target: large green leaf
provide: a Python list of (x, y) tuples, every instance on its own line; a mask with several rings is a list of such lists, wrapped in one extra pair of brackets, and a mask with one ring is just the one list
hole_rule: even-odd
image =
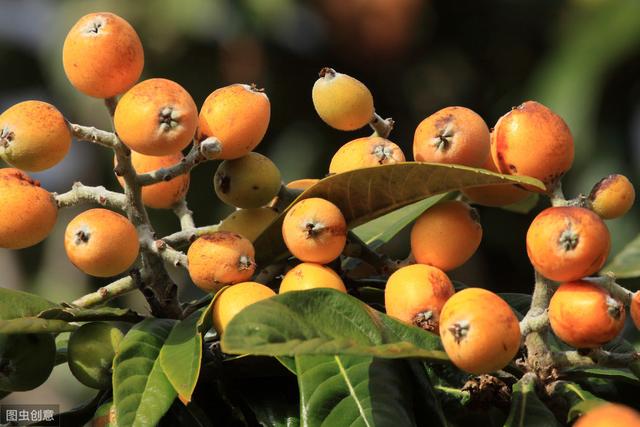
[(449, 194), (441, 194), (436, 196), (432, 196), (391, 212), (359, 226), (353, 229), (354, 233), (371, 248), (375, 249), (392, 239), (395, 235), (412, 222), (426, 210), (440, 201), (449, 197)]
[(619, 278), (634, 278), (640, 276), (640, 235), (639, 235), (622, 249), (613, 259), (613, 260), (601, 270), (604, 272), (612, 272)]
[(155, 426), (171, 405), (177, 394), (160, 365), (158, 357), (161, 349), (175, 324), (173, 320), (152, 318), (135, 325), (124, 337), (114, 360), (113, 387), (119, 427), (137, 426), (135, 427)]
[[(520, 183), (543, 189), (544, 185), (538, 180), (528, 177), (521, 177), (497, 174), (485, 170), (456, 165), (412, 162), (359, 169), (329, 176), (303, 192), (296, 200), (318, 197), (331, 201), (340, 208), (350, 228), (360, 225), (393, 211), (431, 196), (461, 189), (470, 186), (513, 183)], [(265, 265), (276, 259), (283, 257), (287, 252), (281, 233), (282, 222), (288, 208), (258, 237), (254, 244), (256, 251), (258, 264)]]
[(577, 383), (562, 381), (557, 384), (552, 393), (561, 395), (567, 402), (570, 408), (567, 417), (567, 422), (570, 423), (578, 417), (593, 408), (607, 402), (597, 397), (591, 393), (581, 388)]
[(437, 336), (415, 327), (408, 326), (374, 310), (355, 298), (333, 289), (314, 289), (303, 291), (289, 292), (266, 299), (246, 308), (233, 318), (227, 327), (221, 341), (223, 352), (239, 354), (246, 353), (277, 356), (349, 354), (390, 358), (421, 357), (439, 361), (447, 360)]
[(571, 379), (577, 380), (585, 378), (598, 378), (610, 381), (618, 381), (627, 383), (636, 386), (640, 386), (640, 380), (630, 371), (625, 369), (617, 368), (586, 367), (585, 367), (580, 368), (574, 368), (563, 371), (564, 375)]
[(55, 333), (72, 331), (78, 328), (78, 325), (71, 324), (62, 320), (49, 320), (36, 317), (24, 317), (5, 320), (0, 320), (0, 333), (5, 334), (45, 333)]
[(504, 427), (547, 427), (560, 426), (552, 412), (543, 404), (536, 394), (535, 389), (535, 375), (531, 374), (526, 374), (513, 387), (512, 403), (509, 415)]
[(45, 310), (38, 314), (38, 317), (44, 319), (55, 319), (70, 322), (103, 321), (117, 321), (138, 322), (144, 319), (144, 317), (132, 310), (127, 308), (106, 307), (90, 308), (83, 308), (67, 306), (60, 306)]
[(183, 402), (190, 402), (200, 371), (202, 355), (202, 334), (210, 323), (206, 320), (211, 318), (211, 304), (207, 308), (196, 311), (182, 321), (176, 323), (160, 351), (160, 363), (167, 377)]
[(39, 296), (30, 293), (4, 288), (0, 288), (0, 319), (13, 319), (34, 316), (43, 311), (57, 306), (57, 305)]
[(296, 356), (296, 368), (300, 392), (302, 425), (306, 427), (324, 426), (328, 427), (337, 426), (409, 426), (416, 425), (413, 415), (410, 379), (402, 361), (379, 359), (368, 357), (344, 355), (332, 356)]

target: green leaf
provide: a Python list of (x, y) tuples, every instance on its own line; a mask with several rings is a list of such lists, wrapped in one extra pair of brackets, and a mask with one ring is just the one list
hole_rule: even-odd
[(38, 317), (44, 319), (51, 319), (62, 320), (70, 322), (105, 321), (123, 321), (136, 323), (142, 321), (144, 317), (132, 310), (127, 308), (104, 307), (94, 308), (83, 308), (67, 306), (61, 306), (45, 310), (38, 314)]
[(114, 400), (117, 410), (117, 418), (119, 427), (137, 426), (155, 426), (171, 405), (177, 394), (160, 365), (159, 356), (160, 351), (175, 324), (174, 320), (149, 318), (134, 326), (124, 337), (114, 360), (113, 384), (114, 394)]
[[(497, 174), (485, 170), (456, 165), (412, 162), (359, 169), (329, 176), (303, 192), (296, 200), (317, 197), (331, 201), (340, 208), (350, 228), (358, 226), (395, 210), (435, 195), (441, 194), (471, 186), (511, 183), (527, 184), (544, 190), (544, 185), (538, 180), (528, 177), (521, 177)], [(254, 242), (258, 265), (267, 265), (272, 261), (287, 255), (287, 250), (281, 235), (282, 221), (291, 204)]]
[(293, 357), (283, 356), (277, 356), (276, 359), (290, 372), (295, 375), (297, 374), (295, 370), (295, 360)]
[(57, 305), (39, 296), (30, 293), (4, 288), (0, 288), (0, 319), (4, 320), (35, 316), (39, 313), (50, 308), (56, 307)]
[(302, 425), (310, 427), (321, 426), (331, 427), (336, 426), (409, 426), (416, 425), (413, 415), (410, 380), (403, 361), (379, 359), (367, 357), (343, 355), (333, 356), (296, 356), (296, 368), (300, 393)]
[(553, 394), (558, 394), (567, 400), (570, 407), (567, 417), (567, 423), (570, 423), (581, 415), (598, 406), (606, 402), (606, 401), (597, 397), (591, 393), (583, 389), (577, 384), (572, 382), (560, 381), (553, 390)]
[(403, 229), (429, 208), (444, 199), (449, 198), (449, 194), (440, 194), (442, 195), (432, 196), (391, 212), (357, 227), (353, 229), (354, 233), (372, 249), (376, 249), (393, 238), (399, 232)]
[(628, 383), (636, 386), (640, 386), (640, 380), (630, 371), (625, 369), (611, 368), (601, 368), (597, 367), (589, 368), (584, 367), (582, 368), (578, 367), (562, 371), (569, 379), (596, 378), (604, 379), (610, 381), (618, 381)]
[(196, 311), (180, 322), (176, 323), (161, 349), (159, 358), (163, 371), (183, 402), (190, 402), (199, 376), (202, 356), (202, 335), (206, 319), (211, 319), (211, 302), (207, 308)]
[(640, 277), (640, 235), (637, 236), (620, 251), (601, 271), (606, 272), (613, 272), (617, 278), (631, 278)]
[(0, 320), (0, 334), (14, 334), (37, 333), (55, 333), (72, 331), (77, 329), (78, 325), (71, 324), (65, 321), (59, 320), (49, 320), (36, 317), (25, 317), (6, 320)]
[(447, 360), (437, 336), (415, 327), (408, 326), (374, 310), (355, 298), (334, 289), (320, 289), (289, 292), (266, 299), (247, 307), (234, 317), (228, 325), (220, 343), (224, 352), (238, 354), (249, 353), (259, 355), (281, 356), (346, 354), (390, 358), (421, 357), (437, 361)]
[(537, 206), (539, 199), (540, 195), (536, 193), (532, 193), (524, 199), (510, 205), (502, 206), (501, 209), (512, 212), (520, 214), (526, 214), (528, 213)]
[(535, 389), (535, 376), (532, 374), (525, 374), (513, 387), (512, 403), (509, 415), (504, 427), (545, 427), (560, 426), (552, 412), (542, 403), (536, 394)]

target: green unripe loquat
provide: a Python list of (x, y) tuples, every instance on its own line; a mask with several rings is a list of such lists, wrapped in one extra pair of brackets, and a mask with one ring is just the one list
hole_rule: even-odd
[(267, 157), (255, 152), (252, 152), (238, 159), (223, 161), (219, 166), (214, 176), (214, 187), (217, 195), (226, 204), (241, 208), (257, 208), (268, 204), (278, 192), (281, 184), (280, 172), (276, 165)]

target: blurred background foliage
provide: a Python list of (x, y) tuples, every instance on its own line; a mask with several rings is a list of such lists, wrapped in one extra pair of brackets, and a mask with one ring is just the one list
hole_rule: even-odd
[[(199, 106), (212, 90), (230, 83), (255, 83), (266, 90), (272, 105), (272, 118), (267, 135), (257, 150), (273, 159), (282, 171), (284, 181), (326, 175), (332, 154), (345, 142), (370, 133), (369, 129), (348, 133), (330, 129), (316, 115), (311, 100), (311, 88), (321, 67), (330, 66), (366, 82), (374, 95), (376, 110), (384, 117), (393, 117), (397, 124), (390, 138), (411, 158), (414, 129), (423, 118), (448, 105), (462, 105), (476, 110), (491, 127), (504, 112), (526, 100), (535, 99), (552, 108), (567, 121), (575, 137), (577, 161), (563, 183), (568, 196), (589, 192), (595, 182), (609, 173), (624, 173), (637, 184), (640, 180), (640, 2), (636, 0), (497, 0), (488, 2), (433, 0), (231, 0), (81, 1), (0, 0), (0, 111), (25, 99), (40, 99), (55, 104), (71, 122), (110, 128), (103, 102), (80, 95), (70, 86), (62, 70), (61, 51), (66, 32), (79, 17), (91, 11), (112, 11), (124, 17), (136, 28), (145, 48), (145, 78), (165, 77), (183, 84)], [(534, 214), (546, 205), (542, 201), (530, 215), (519, 215), (496, 209), (479, 208), (485, 233), (481, 247), (471, 261), (451, 274), (454, 279), (502, 291), (531, 292), (532, 272), (526, 254), (524, 236)], [(63, 211), (54, 234), (39, 246), (21, 251), (0, 250), (0, 286), (34, 291), (55, 301), (71, 300), (109, 281), (87, 278), (69, 263), (63, 251), (62, 236), (67, 222), (79, 211)], [(64, 192), (74, 181), (120, 189), (112, 173), (113, 159), (108, 151), (86, 144), (75, 144), (63, 164), (37, 175), (48, 190)], [(232, 211), (215, 197), (211, 181), (216, 162), (201, 165), (194, 171), (188, 200), (198, 225), (215, 223)], [(15, 393), (8, 398), (16, 402), (59, 402), (64, 410), (83, 400), (89, 392), (72, 379), (65, 364), (55, 368), (53, 380), (28, 394)], [(627, 217), (607, 223), (612, 231), (614, 255), (640, 231), (637, 206)], [(168, 234), (179, 226), (171, 212), (152, 211), (152, 218), (160, 234)], [(383, 248), (393, 256), (404, 257), (409, 252), (406, 232)], [(184, 299), (198, 295), (183, 273), (174, 272)], [(144, 302), (133, 296), (126, 303), (144, 312)], [(636, 289), (638, 282), (626, 281), (627, 286)]]

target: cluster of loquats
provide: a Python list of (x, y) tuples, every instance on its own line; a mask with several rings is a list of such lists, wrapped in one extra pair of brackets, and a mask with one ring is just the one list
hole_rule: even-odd
[[(508, 304), (497, 295), (486, 289), (468, 288), (456, 293), (446, 273), (464, 264), (476, 251), (482, 239), (482, 229), (477, 212), (470, 204), (497, 207), (517, 203), (537, 190), (550, 197), (552, 206), (539, 214), (532, 222), (526, 237), (528, 255), (540, 282), (553, 281), (560, 284), (542, 312), (554, 333), (567, 344), (581, 351), (599, 348), (619, 335), (624, 324), (625, 305), (610, 293), (611, 288), (629, 304), (635, 322), (639, 319), (640, 294), (636, 294), (631, 302), (630, 293), (608, 279), (588, 277), (598, 272), (606, 261), (610, 247), (609, 231), (603, 220), (621, 217), (631, 208), (636, 194), (627, 177), (613, 174), (596, 184), (589, 195), (566, 201), (561, 190), (561, 178), (573, 164), (574, 148), (571, 132), (562, 118), (540, 103), (527, 101), (501, 117), (491, 131), (478, 114), (465, 107), (447, 107), (425, 118), (414, 131), (413, 152), (415, 161), (469, 166), (503, 174), (535, 177), (545, 185), (546, 191), (509, 184), (464, 188), (459, 199), (440, 202), (420, 215), (411, 228), (411, 258), (417, 264), (401, 267), (389, 277), (385, 289), (385, 307), (388, 314), (406, 323), (440, 334), (443, 345), (451, 361), (463, 370), (477, 375), (494, 372), (507, 366), (520, 351), (524, 329), (527, 333), (536, 316), (528, 315), (521, 325)], [(283, 223), (283, 236), (290, 252), (303, 262), (328, 263), (335, 259), (344, 243), (344, 221), (336, 207), (328, 201), (310, 198), (299, 202), (287, 214)], [(340, 130), (351, 130), (381, 119), (374, 115), (371, 93), (359, 81), (330, 69), (323, 69), (313, 89), (314, 104), (319, 115), (328, 124)], [(340, 148), (331, 161), (329, 173), (340, 173), (355, 169), (406, 161), (401, 149), (376, 132), (370, 137), (353, 140)], [(324, 102), (331, 90), (334, 103)], [(355, 121), (343, 120), (345, 114)]]
[[(185, 268), (193, 283), (212, 298), (212, 323), (219, 339), (233, 318), (247, 306), (274, 296), (280, 274), (278, 294), (326, 287), (344, 293), (352, 291), (343, 265), (352, 239), (348, 218), (337, 202), (314, 196), (312, 189), (323, 180), (305, 178), (282, 185), (279, 168), (268, 157), (253, 151), (264, 138), (270, 121), (270, 102), (265, 92), (254, 85), (237, 84), (215, 89), (198, 109), (188, 91), (174, 81), (155, 77), (138, 83), (144, 65), (143, 47), (134, 29), (123, 19), (111, 13), (92, 13), (80, 19), (68, 33), (63, 50), (64, 69), (71, 84), (86, 95), (104, 99), (113, 116), (114, 133), (71, 123), (53, 106), (36, 100), (19, 103), (0, 115), (0, 157), (12, 167), (0, 169), (0, 247), (20, 250), (45, 240), (57, 221), (58, 209), (87, 204), (100, 205), (81, 213), (68, 223), (63, 244), (70, 261), (86, 274), (98, 277), (126, 276), (97, 292), (73, 301), (75, 307), (88, 308), (135, 289), (143, 290), (155, 318), (183, 319), (203, 306), (181, 305), (164, 263)], [(632, 206), (635, 196), (632, 184), (623, 175), (610, 175), (595, 185), (589, 195), (566, 200), (559, 183), (573, 163), (574, 149), (571, 132), (561, 117), (540, 103), (527, 101), (501, 117), (491, 131), (479, 114), (465, 107), (449, 106), (425, 118), (416, 128), (413, 143), (413, 161), (496, 174), (531, 177), (543, 182), (542, 189), (508, 183), (465, 188), (421, 213), (410, 228), (410, 257), (386, 269), (384, 296), (385, 313), (401, 322), (438, 336), (450, 361), (461, 370), (474, 375), (492, 374), (513, 364), (546, 380), (557, 365), (569, 357), (530, 337), (547, 328), (581, 355), (597, 351), (621, 333), (627, 309), (640, 327), (640, 293), (634, 294), (617, 284), (612, 276), (593, 277), (605, 264), (612, 242), (604, 220), (622, 217)], [(447, 273), (465, 264), (476, 253), (484, 234), (475, 205), (501, 207), (522, 201), (536, 191), (549, 197), (551, 205), (534, 218), (526, 236), (527, 253), (537, 275), (531, 309), (521, 321), (501, 296), (480, 286), (456, 290)], [(400, 147), (388, 139), (394, 123), (377, 115), (372, 94), (360, 80), (324, 67), (312, 90), (312, 102), (321, 119), (336, 130), (353, 131), (371, 125), (374, 134), (349, 141), (337, 150), (328, 167), (328, 177), (408, 162)], [(52, 167), (65, 157), (73, 138), (113, 149), (114, 169), (123, 193), (77, 183), (67, 194), (51, 194), (26, 174)], [(68, 364), (75, 378), (91, 388), (106, 389), (112, 385), (111, 368), (124, 334), (109, 323), (91, 322), (74, 331), (68, 343)], [(218, 224), (196, 227), (186, 201), (192, 167), (209, 160), (220, 160), (211, 184), (220, 201), (237, 209)], [(281, 272), (257, 265), (255, 241), (274, 223), (290, 255)], [(158, 239), (145, 208), (174, 210), (182, 230)], [(16, 339), (32, 339), (30, 346), (51, 354), (52, 341), (42, 335), (0, 335), (0, 356), (11, 360)], [(31, 389), (46, 380), (55, 362), (51, 359), (28, 382), (0, 373), (0, 391)], [(20, 370), (32, 369), (34, 361), (24, 359)]]

